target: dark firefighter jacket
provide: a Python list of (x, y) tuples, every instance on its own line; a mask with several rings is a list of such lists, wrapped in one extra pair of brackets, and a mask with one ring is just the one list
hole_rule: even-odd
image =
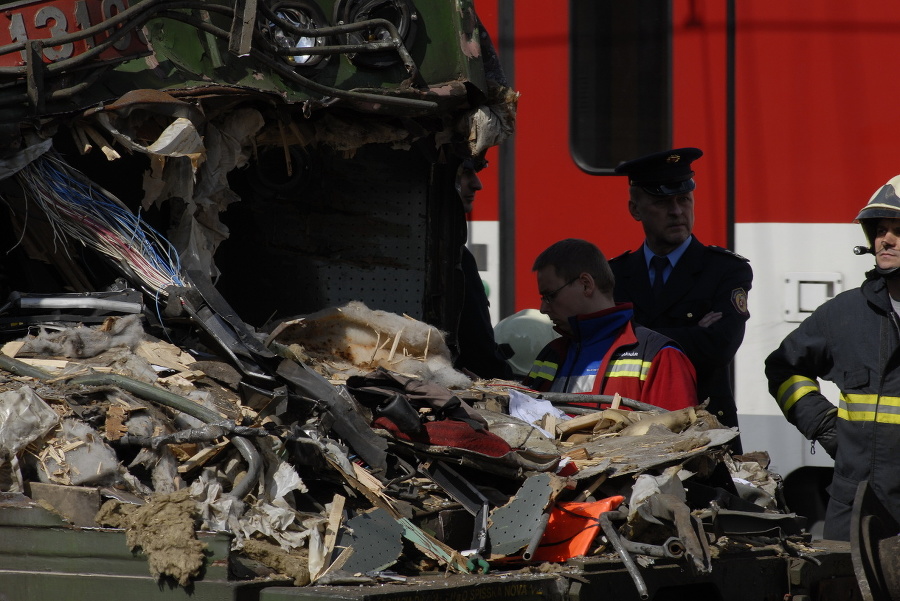
[[(617, 392), (623, 397), (655, 405), (668, 410), (675, 410), (696, 404), (696, 377), (694, 369), (687, 357), (672, 340), (649, 329), (631, 323), (631, 304), (621, 304), (612, 309), (592, 314), (573, 317), (569, 320), (574, 335), (565, 334), (546, 345), (538, 355), (530, 373), (522, 383), (536, 390), (612, 395)], [(610, 319), (617, 319), (614, 329), (610, 329)]]
[(892, 308), (884, 279), (870, 272), (861, 287), (841, 293), (815, 310), (766, 360), (766, 372), (769, 388), (788, 420), (810, 440), (821, 437), (835, 406), (820, 393), (817, 378), (834, 382), (840, 390), (836, 424), (835, 472), (829, 489), (830, 499), (826, 514), (825, 538), (849, 541), (851, 508), (859, 482), (868, 480), (877, 496), (895, 518), (900, 521), (900, 376), (900, 321)]

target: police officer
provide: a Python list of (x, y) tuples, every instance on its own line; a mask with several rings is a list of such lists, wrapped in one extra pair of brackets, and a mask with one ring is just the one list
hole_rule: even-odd
[[(616, 279), (615, 296), (616, 302), (633, 302), (636, 321), (671, 338), (681, 345), (697, 370), (699, 400), (711, 399), (707, 408), (725, 425), (735, 428), (738, 424), (731, 378), (732, 360), (743, 339), (746, 321), (749, 317), (747, 298), (752, 282), (752, 270), (747, 260), (726, 249), (702, 244), (692, 233), (694, 221), (694, 172), (690, 165), (703, 154), (698, 148), (681, 148), (652, 154), (623, 163), (616, 168), (615, 173), (629, 176), (629, 212), (643, 227), (645, 239), (639, 250), (626, 252), (610, 261)], [(740, 442), (736, 439), (733, 449), (740, 453)]]
[[(875, 257), (876, 267), (867, 273), (861, 287), (846, 291), (821, 305), (795, 329), (765, 361), (769, 389), (787, 418), (807, 439), (819, 442), (836, 461), (826, 512), (824, 538), (849, 541), (852, 507), (859, 483), (868, 480), (872, 490), (896, 521), (900, 521), (900, 394), (900, 252), (900, 176), (896, 176), (876, 191), (856, 219), (862, 226)], [(837, 407), (820, 393), (819, 378), (834, 382), (840, 390), (840, 399)]]

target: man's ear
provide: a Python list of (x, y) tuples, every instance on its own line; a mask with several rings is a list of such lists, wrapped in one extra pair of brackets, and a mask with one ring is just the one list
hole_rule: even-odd
[(641, 217), (638, 205), (636, 201), (632, 199), (629, 199), (628, 204), (628, 209), (632, 217), (637, 221), (641, 221)]
[(579, 277), (578, 285), (583, 286), (585, 296), (592, 296), (595, 292), (597, 288), (594, 278), (590, 274), (586, 272), (582, 272)]

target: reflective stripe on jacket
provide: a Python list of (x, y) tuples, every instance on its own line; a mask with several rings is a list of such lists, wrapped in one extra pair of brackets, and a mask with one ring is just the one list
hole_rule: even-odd
[[(697, 404), (696, 375), (692, 364), (674, 342), (661, 334), (626, 321), (603, 356), (583, 357), (584, 353), (590, 354), (591, 340), (566, 335), (552, 341), (540, 352), (523, 384), (539, 391), (553, 391), (611, 395), (618, 393), (624, 397), (655, 405), (668, 410), (678, 409)], [(583, 329), (592, 316), (580, 316), (578, 322)]]

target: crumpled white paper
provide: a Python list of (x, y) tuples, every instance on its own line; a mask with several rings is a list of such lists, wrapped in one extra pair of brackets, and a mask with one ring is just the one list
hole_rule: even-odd
[(510, 399), (509, 406), (509, 414), (533, 425), (546, 436), (551, 439), (555, 438), (555, 434), (549, 433), (538, 425), (546, 414), (552, 415), (562, 422), (571, 418), (548, 401), (533, 398), (523, 393), (510, 389), (509, 392)]

